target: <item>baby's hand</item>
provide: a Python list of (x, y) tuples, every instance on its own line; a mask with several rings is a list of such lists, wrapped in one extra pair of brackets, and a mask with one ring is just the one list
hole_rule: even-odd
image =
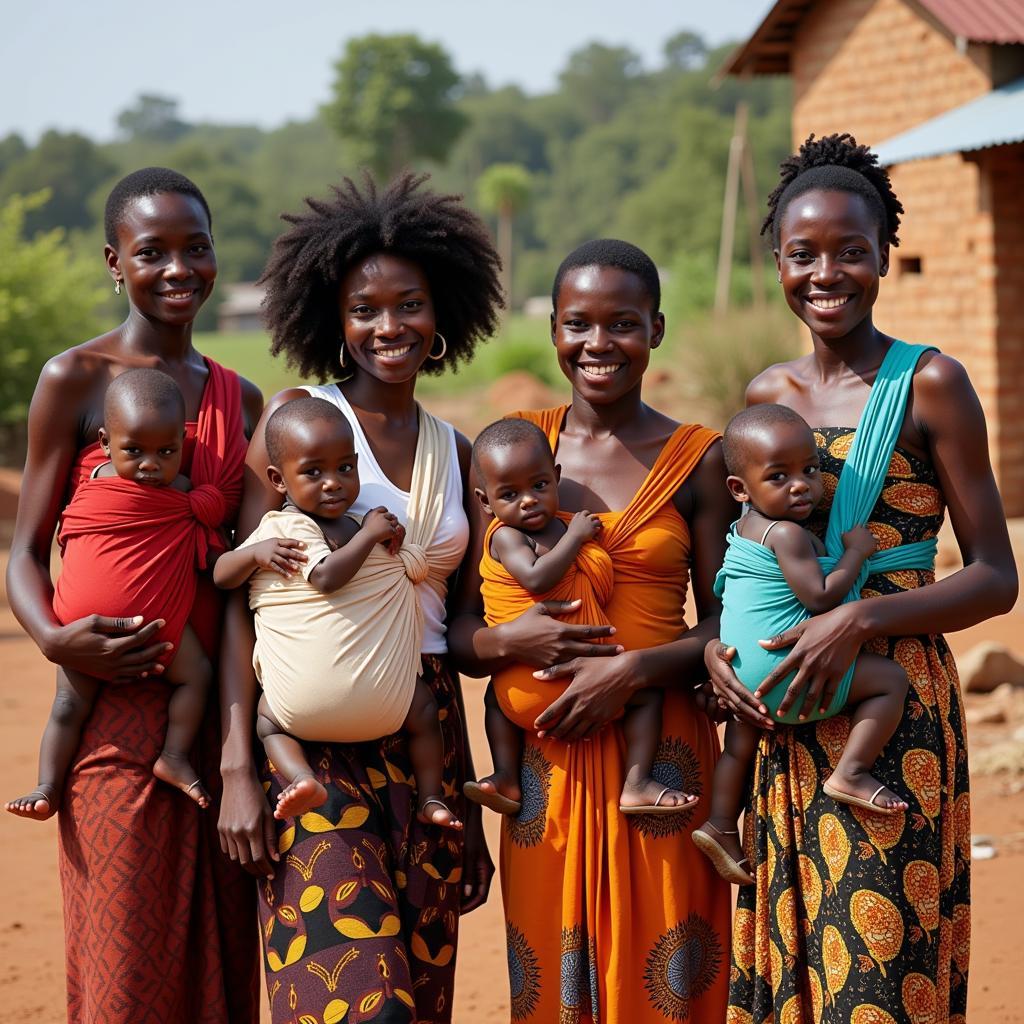
[(398, 523), (394, 534), (389, 543), (385, 542), (387, 550), (390, 555), (396, 555), (403, 543), (406, 535), (405, 527)]
[(384, 544), (390, 548), (401, 527), (396, 516), (389, 512), (385, 507), (381, 506), (368, 511), (363, 519), (361, 531), (366, 532), (373, 540)]
[(567, 532), (573, 539), (584, 541), (593, 539), (602, 529), (602, 524), (598, 515), (591, 513), (586, 509), (575, 514), (568, 525)]
[(301, 569), (302, 563), (307, 562), (307, 556), (302, 551), (307, 546), (304, 542), (286, 538), (272, 538), (252, 545), (252, 554), (255, 561), (261, 568), (274, 571), (286, 578)]
[(874, 536), (866, 526), (860, 525), (842, 534), (842, 541), (846, 549), (856, 551), (866, 558), (873, 554), (877, 549), (877, 542)]

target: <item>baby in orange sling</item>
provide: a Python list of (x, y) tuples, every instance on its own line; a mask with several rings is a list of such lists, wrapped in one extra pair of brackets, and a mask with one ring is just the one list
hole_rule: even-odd
[[(495, 518), (486, 532), (480, 568), (486, 623), (492, 625), (511, 620), (540, 600), (582, 601), (578, 619), (597, 625), (607, 622), (601, 607), (610, 598), (613, 576), (609, 554), (594, 540), (603, 527), (598, 515), (581, 510), (566, 521), (559, 514), (559, 470), (543, 431), (526, 420), (511, 418), (495, 422), (483, 430), (473, 445), (473, 467), (482, 486), (475, 490), (486, 512)], [(512, 720), (516, 705), (549, 687), (552, 701), (565, 686), (537, 681), (528, 666), (516, 665), (495, 673), (486, 703), (485, 723), (495, 771), (484, 779), (464, 783), (466, 797), (503, 814), (518, 814), (521, 807), (520, 764), (523, 744), (522, 729), (533, 726), (520, 711), (519, 724)], [(641, 689), (628, 700), (622, 719), (627, 771), (618, 806), (623, 814), (677, 814), (697, 801), (656, 781), (650, 774), (661, 730), (662, 693), (655, 689)], [(537, 714), (551, 701), (542, 699), (535, 708)]]

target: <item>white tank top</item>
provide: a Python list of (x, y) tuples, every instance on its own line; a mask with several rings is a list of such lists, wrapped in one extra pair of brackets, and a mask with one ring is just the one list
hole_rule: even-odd
[[(329, 401), (343, 412), (352, 427), (358, 461), (360, 493), (350, 512), (362, 516), (374, 507), (384, 506), (406, 526), (410, 493), (398, 488), (380, 468), (352, 407), (336, 384), (324, 385), (302, 385), (310, 395)], [(431, 560), (447, 570), (446, 577), (454, 572), (462, 562), (468, 544), (469, 526), (463, 503), (463, 486), (454, 429), (449, 423), (444, 423), (449, 433), (451, 460), (445, 486), (442, 516), (430, 547)], [(445, 593), (440, 593), (425, 581), (415, 586), (425, 618), (422, 652), (426, 654), (442, 654), (447, 652), (445, 618)]]

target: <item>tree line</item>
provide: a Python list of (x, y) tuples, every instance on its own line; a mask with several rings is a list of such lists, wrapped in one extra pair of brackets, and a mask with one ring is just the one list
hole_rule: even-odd
[[(222, 281), (252, 280), (260, 274), (270, 243), (282, 227), (278, 215), (364, 167), (383, 178), (408, 165), (432, 173), (435, 188), (456, 191), (488, 219), (515, 274), (509, 283), (513, 308), (529, 296), (546, 292), (558, 261), (577, 243), (602, 234), (627, 238), (648, 250), (665, 273), (676, 301), (685, 311), (706, 309), (712, 302), (726, 165), (736, 103), (744, 98), (750, 106), (750, 138), (763, 193), (790, 147), (788, 81), (712, 81), (730, 46), (710, 49), (698, 35), (682, 31), (666, 41), (659, 66), (647, 67), (631, 49), (592, 43), (569, 55), (553, 92), (529, 96), (516, 86), (493, 87), (479, 74), (460, 74), (444, 48), (411, 35), (370, 35), (348, 41), (335, 65), (331, 96), (308, 118), (269, 131), (250, 125), (185, 122), (173, 97), (141, 95), (117, 115), (118, 138), (100, 143), (74, 132), (46, 131), (33, 146), (16, 134), (0, 139), (0, 209), (7, 208), (6, 233), (20, 232), (17, 274), (10, 251), (0, 253), (0, 364), (18, 345), (27, 375), (51, 352), (83, 338), (92, 319), (83, 314), (65, 337), (52, 333), (59, 316), (39, 314), (40, 338), (24, 316), (17, 319), (18, 338), (3, 315), (5, 287), (25, 287), (35, 250), (39, 279), (47, 275), (56, 250), (85, 307), (111, 322), (119, 306), (94, 306), (97, 287), (106, 285), (101, 262), (103, 201), (112, 184), (127, 171), (149, 164), (169, 165), (196, 180), (211, 204)], [(735, 246), (734, 298), (742, 305), (749, 282), (749, 255), (744, 240)], [(12, 400), (0, 417), (21, 415), (24, 408)], [(213, 326), (216, 295), (202, 325)]]

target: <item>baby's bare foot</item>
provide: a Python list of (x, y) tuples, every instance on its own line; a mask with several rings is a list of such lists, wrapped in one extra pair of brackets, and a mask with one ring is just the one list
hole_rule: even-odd
[(291, 817), (298, 817), (310, 810), (323, 805), (327, 800), (328, 795), (325, 787), (311, 775), (304, 775), (295, 778), (279, 795), (274, 817), (280, 820)]
[(195, 770), (186, 757), (164, 750), (154, 764), (152, 770), (155, 777), (181, 790), (201, 808), (205, 809), (209, 807), (210, 799)]
[(623, 787), (619, 802), (620, 810), (624, 813), (657, 813), (664, 814), (679, 813), (695, 804), (699, 798), (695, 796), (667, 787), (648, 776), (635, 781), (627, 779)]
[(521, 789), (518, 778), (506, 772), (497, 771), (478, 781), (467, 781), (463, 788), (464, 795), (470, 800), (503, 814), (518, 814), (521, 808)]
[(428, 797), (421, 802), (418, 814), (419, 820), (425, 823), (438, 825), (456, 830), (462, 830), (463, 826), (460, 820), (455, 816), (444, 802), (438, 797)]
[(7, 811), (19, 816), (36, 820), (46, 820), (56, 812), (58, 802), (56, 790), (50, 786), (44, 784), (27, 794), (6, 803), (5, 807)]
[(827, 795), (840, 802), (885, 814), (893, 814), (908, 810), (908, 803), (867, 772), (843, 772), (838, 767), (824, 784), (823, 788)]

